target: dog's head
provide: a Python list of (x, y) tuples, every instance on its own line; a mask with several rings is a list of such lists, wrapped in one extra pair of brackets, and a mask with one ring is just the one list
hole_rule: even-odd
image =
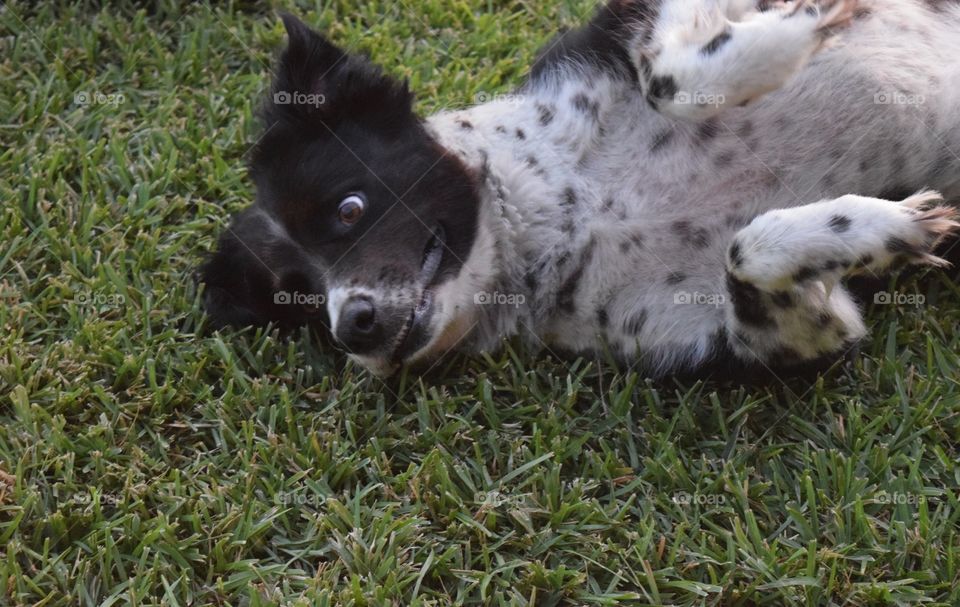
[[(460, 297), (445, 295), (460, 275), (477, 237), (479, 205), (475, 175), (431, 137), (413, 110), (413, 98), (406, 85), (389, 77), (365, 58), (344, 52), (292, 16), (282, 17), (290, 40), (277, 65), (272, 91), (261, 112), (265, 128), (253, 151), (251, 169), (258, 196), (254, 207), (237, 217), (204, 270), (208, 311), (221, 324), (298, 323), (327, 320), (335, 338), (364, 365), (380, 374), (448, 347), (465, 333)], [(328, 319), (321, 319), (314, 304), (322, 299)]]

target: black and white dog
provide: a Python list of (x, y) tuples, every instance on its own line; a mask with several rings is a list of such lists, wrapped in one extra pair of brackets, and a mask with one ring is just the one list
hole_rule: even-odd
[(866, 333), (861, 311), (843, 282), (854, 275), (886, 275), (905, 264), (942, 264), (933, 248), (960, 225), (940, 196), (960, 201), (960, 2), (953, 0), (801, 0), (773, 3), (754, 0), (613, 0), (586, 26), (559, 36), (541, 55), (517, 93), (474, 107), (421, 119), (414, 113), (409, 89), (361, 57), (346, 53), (291, 16), (283, 17), (289, 38), (262, 114), (266, 128), (252, 155), (257, 203), (236, 217), (204, 269), (208, 309), (216, 325), (277, 322), (282, 325), (323, 324), (360, 364), (380, 375), (456, 348), (492, 349), (514, 334), (569, 352), (607, 352), (641, 364), (650, 375), (697, 371), (717, 360), (782, 368), (838, 357)]

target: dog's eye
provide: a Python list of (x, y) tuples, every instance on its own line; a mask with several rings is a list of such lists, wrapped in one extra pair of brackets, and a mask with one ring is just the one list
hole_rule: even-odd
[(338, 216), (340, 221), (346, 225), (352, 225), (359, 221), (363, 215), (365, 208), (365, 200), (361, 194), (351, 194), (342, 201), (338, 208)]

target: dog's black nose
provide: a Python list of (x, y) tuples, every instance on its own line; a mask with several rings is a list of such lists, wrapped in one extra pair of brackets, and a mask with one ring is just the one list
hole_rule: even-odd
[(354, 297), (345, 302), (340, 312), (336, 330), (337, 339), (351, 352), (357, 354), (363, 354), (371, 351), (381, 345), (382, 337), (374, 305), (369, 299), (362, 297)]

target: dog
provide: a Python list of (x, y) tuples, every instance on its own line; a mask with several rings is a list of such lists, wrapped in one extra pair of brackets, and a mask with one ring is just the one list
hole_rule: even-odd
[(940, 202), (960, 197), (960, 3), (953, 0), (800, 0), (774, 3), (751, 0), (611, 0), (586, 26), (561, 34), (540, 53), (524, 83), (512, 94), (466, 109), (418, 118), (409, 88), (360, 55), (347, 53), (291, 15), (282, 15), (288, 38), (261, 114), (264, 130), (250, 156), (257, 201), (235, 218), (201, 272), (212, 325), (311, 325), (328, 330), (354, 360), (378, 375), (390, 375), (402, 365), (429, 361), (450, 350), (492, 351), (508, 336), (578, 354), (610, 353), (654, 376), (703, 373), (718, 363), (735, 369), (766, 368), (782, 373), (839, 358), (867, 334), (861, 310), (845, 282), (853, 276), (883, 277), (908, 265), (946, 265), (934, 250), (959, 227), (956, 209)]

